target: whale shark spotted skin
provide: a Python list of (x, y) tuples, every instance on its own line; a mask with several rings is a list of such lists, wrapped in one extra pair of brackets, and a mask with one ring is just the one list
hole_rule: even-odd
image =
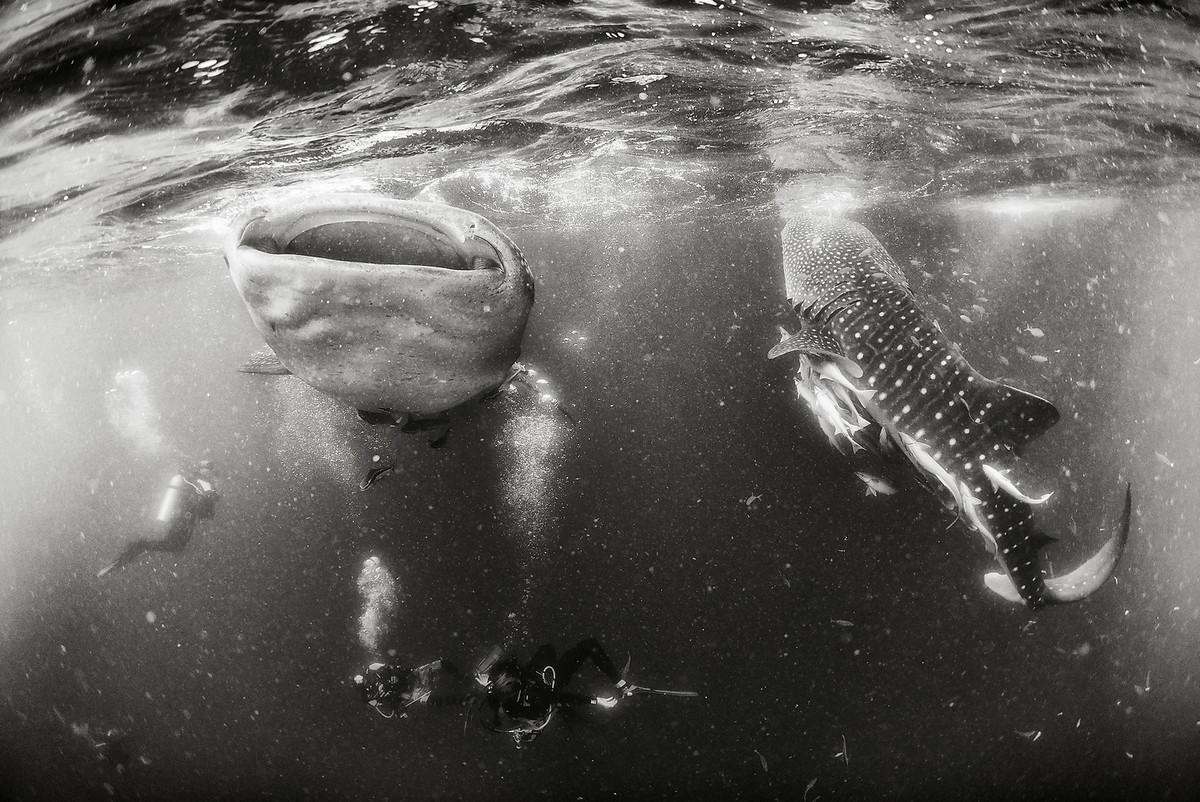
[[(1047, 539), (1034, 527), (1033, 506), (1050, 498), (1022, 490), (1017, 479), (1020, 448), (1055, 425), (1060, 414), (1049, 400), (991, 380), (976, 371), (917, 303), (899, 266), (866, 228), (852, 221), (806, 217), (791, 219), (783, 231), (783, 260), (787, 297), (803, 323), (800, 333), (785, 336), (768, 354), (772, 358), (795, 351), (801, 357), (796, 380), (799, 397), (807, 401), (829, 439), (840, 451), (847, 442), (856, 450), (896, 447), (928, 483), (945, 491), (945, 496), (969, 527), (979, 532), (1004, 571), (985, 576), (986, 586), (1009, 601), (1022, 601), (1031, 609), (1083, 599), (1104, 584), (1115, 569), (1128, 534), (1132, 502), (1128, 487), (1123, 519), (1116, 533), (1097, 555), (1067, 576), (1045, 577), (1037, 550)], [(868, 420), (879, 427), (877, 432), (863, 425)]]

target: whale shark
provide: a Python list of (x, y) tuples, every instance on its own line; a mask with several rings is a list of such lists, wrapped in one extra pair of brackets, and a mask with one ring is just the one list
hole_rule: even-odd
[(1022, 602), (1031, 609), (1081, 600), (1098, 590), (1114, 573), (1128, 537), (1132, 505), (1132, 489), (1127, 485), (1123, 515), (1113, 535), (1094, 556), (1066, 575), (1049, 577), (1040, 564), (1039, 551), (1050, 540), (1035, 527), (1033, 509), (1051, 497), (1022, 487), (1019, 456), (1024, 446), (1050, 429), (1059, 420), (1059, 411), (1046, 399), (993, 380), (976, 371), (917, 302), (900, 267), (867, 228), (850, 220), (799, 216), (787, 221), (782, 234), (784, 278), (788, 301), (802, 323), (799, 332), (782, 331), (781, 341), (768, 352), (771, 359), (794, 352), (800, 357), (795, 380), (798, 397), (806, 402), (829, 440), (838, 450), (898, 452), (969, 528), (980, 534), (1002, 570), (985, 575), (985, 586), (1008, 601)]
[[(240, 367), (243, 372), (266, 375), (293, 375), (323, 394), (354, 407), (363, 423), (400, 426), (402, 433), (430, 432), (429, 446), (439, 448), (446, 443), (452, 412), (474, 401), (489, 399), (510, 386), (536, 390), (529, 377), (534, 371), (517, 361), (534, 296), (534, 279), (517, 245), (492, 222), (473, 212), (438, 203), (354, 193), (314, 193), (299, 199), (281, 198), (271, 204), (249, 208), (232, 222), (225, 239), (225, 258), (232, 280), (266, 345)], [(364, 491), (396, 468), (390, 459), (370, 468), (358, 486)], [(565, 405), (538, 391), (566, 415)]]
[(242, 370), (262, 374), (293, 374), (318, 391), (354, 406), (366, 422), (380, 423), (438, 416), (496, 390), (511, 379), (534, 298), (534, 279), (520, 250), (499, 228), (478, 214), (446, 205), (355, 193), (331, 193), (249, 209), (234, 220), (225, 239), (225, 256), (234, 284), (266, 345)]

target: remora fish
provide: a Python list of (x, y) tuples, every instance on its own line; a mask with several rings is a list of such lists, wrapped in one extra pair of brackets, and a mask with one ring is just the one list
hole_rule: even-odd
[(786, 337), (768, 353), (771, 359), (793, 351), (800, 355), (797, 385), (801, 397), (808, 401), (832, 442), (840, 449), (839, 436), (858, 447), (874, 445), (863, 424), (865, 417), (879, 426), (879, 444), (895, 444), (921, 474), (947, 490), (954, 506), (972, 528), (980, 532), (1004, 571), (985, 576), (986, 586), (1004, 598), (1039, 610), (1044, 604), (1078, 601), (1099, 589), (1115, 571), (1129, 532), (1132, 501), (1128, 486), (1121, 526), (1099, 552), (1076, 570), (1060, 577), (1045, 577), (1037, 551), (1046, 538), (1035, 529), (1031, 506), (1049, 497), (1031, 497), (1010, 478), (1020, 448), (1055, 425), (1060, 415), (1049, 401), (989, 379), (978, 373), (918, 306), (899, 267), (866, 228), (850, 221), (804, 217), (789, 221), (783, 232), (783, 261), (788, 299), (804, 323), (800, 333)]

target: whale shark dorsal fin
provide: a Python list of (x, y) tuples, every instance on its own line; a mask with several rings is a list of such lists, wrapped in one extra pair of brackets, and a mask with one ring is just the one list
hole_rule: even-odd
[(1009, 444), (1019, 453), (1024, 446), (1046, 432), (1058, 421), (1060, 416), (1056, 407), (1048, 400), (1016, 388), (996, 382), (989, 382), (970, 404), (972, 416)]
[(274, 351), (269, 345), (264, 345), (253, 353), (238, 368), (239, 372), (266, 375), (287, 375), (292, 372), (283, 365)]
[(805, 327), (795, 335), (786, 336), (768, 352), (768, 358), (773, 359), (788, 353), (797, 352), (808, 355), (825, 357), (835, 362), (848, 375), (854, 378), (861, 378), (863, 372), (861, 367), (845, 356), (833, 335), (826, 329), (811, 325)]

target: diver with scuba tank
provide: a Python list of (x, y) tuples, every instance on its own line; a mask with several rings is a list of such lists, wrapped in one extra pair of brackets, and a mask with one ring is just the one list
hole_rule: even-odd
[(103, 577), (115, 570), (130, 564), (147, 551), (158, 551), (181, 552), (188, 544), (199, 521), (211, 518), (214, 513), (217, 496), (212, 463), (208, 460), (202, 460), (193, 471), (181, 471), (171, 478), (153, 526), (162, 534), (156, 538), (139, 538), (128, 544), (116, 558), (97, 573), (97, 577)]
[[(605, 708), (615, 707), (620, 700), (634, 694), (650, 694), (680, 697), (697, 697), (695, 692), (652, 689), (630, 684), (616, 668), (596, 638), (588, 638), (577, 643), (560, 656), (549, 643), (540, 647), (529, 662), (524, 664), (512, 657), (501, 659), (501, 649), (496, 649), (477, 665), (471, 689), (464, 692), (437, 692), (433, 689), (435, 672), (450, 674), (461, 680), (464, 676), (439, 661), (413, 670), (375, 663), (353, 680), (366, 702), (387, 718), (418, 703), (441, 707), (479, 704), (479, 722), (490, 731), (508, 734), (519, 748), (535, 739), (550, 723), (559, 708), (594, 705)], [(567, 687), (579, 669), (589, 659), (613, 685), (616, 693), (597, 696), (570, 691)]]
[[(564, 706), (596, 705), (606, 708), (615, 707), (621, 699), (637, 689), (623, 678), (596, 639), (589, 638), (579, 642), (558, 657), (552, 644), (542, 645), (527, 664), (523, 665), (514, 658), (508, 658), (477, 673), (476, 680), (485, 690), (485, 709), (481, 711), (481, 722), (488, 730), (509, 734), (519, 748), (535, 739), (550, 722), (558, 709)], [(567, 687), (578, 669), (589, 659), (614, 686), (619, 696), (609, 695), (595, 696), (568, 691)]]

